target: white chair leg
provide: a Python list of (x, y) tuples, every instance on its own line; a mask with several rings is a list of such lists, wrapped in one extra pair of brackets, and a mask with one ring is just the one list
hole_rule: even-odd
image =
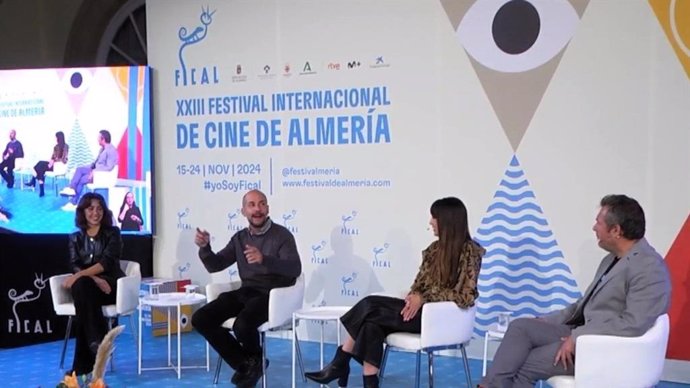
[(460, 347), (462, 353), (464, 369), (465, 371), (468, 387), (472, 387), (472, 382), (470, 373), (469, 362), (464, 344), (461, 344)]
[(130, 329), (132, 333), (133, 341), (134, 339), (135, 349), (136, 349), (138, 345), (137, 338), (137, 334), (135, 328), (134, 319), (133, 314), (130, 314), (129, 317), (130, 325)]
[[(114, 351), (113, 351), (110, 356), (110, 361), (109, 359), (110, 367), (110, 371), (113, 372), (114, 370)], [(108, 331), (112, 330), (114, 318), (108, 318)]]
[(420, 371), (421, 355), (421, 351), (418, 350), (416, 353), (416, 364), (415, 383), (415, 388), (420, 388)]
[(383, 379), (384, 378), (384, 374), (390, 349), (390, 346), (386, 345), (385, 346), (384, 353), (382, 358), (381, 367), (379, 371), (379, 378)]
[(219, 354), (218, 357), (217, 364), (214, 374), (213, 384), (215, 385), (218, 384), (219, 377), (222, 364), (222, 359)]
[(429, 351), (428, 354), (428, 370), (429, 388), (433, 388), (434, 377), (433, 374), (433, 351)]
[(265, 332), (261, 332), (260, 335), (260, 342), (262, 349), (262, 361), (261, 359), (262, 365), (262, 386), (263, 388), (267, 388), (266, 364), (266, 349)]
[(299, 341), (296, 330), (295, 331), (295, 340), (296, 352), (303, 382), (307, 383), (307, 380), (305, 376), (305, 371), (304, 367), (302, 354)]
[(66, 349), (70, 334), (73, 320), (73, 316), (70, 315), (68, 318), (68, 321), (62, 350), (61, 355), (59, 367), (60, 369), (64, 369), (64, 360), (66, 352)]

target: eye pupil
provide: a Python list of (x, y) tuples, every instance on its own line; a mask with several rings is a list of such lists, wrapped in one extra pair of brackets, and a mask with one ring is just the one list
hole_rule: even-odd
[(511, 0), (506, 3), (497, 11), (492, 24), (492, 32), (493, 38), (498, 48), (508, 54), (520, 54), (530, 49), (534, 44), (539, 36), (540, 28), (540, 19), (539, 14), (535, 7), (527, 1), (523, 0)]

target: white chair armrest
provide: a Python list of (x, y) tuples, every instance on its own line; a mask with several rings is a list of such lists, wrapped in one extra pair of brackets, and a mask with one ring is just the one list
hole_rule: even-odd
[(230, 291), (235, 290), (240, 288), (241, 284), (240, 282), (229, 282), (227, 283), (211, 283), (206, 286), (206, 293), (207, 301), (210, 302), (216, 299), (221, 293)]
[(129, 314), (135, 311), (139, 302), (139, 292), (141, 281), (141, 276), (125, 276), (117, 280), (116, 305), (116, 310), (118, 314), (123, 315)]
[(62, 287), (62, 284), (67, 277), (71, 276), (71, 274), (62, 274), (53, 276), (49, 279), (50, 289), (52, 300), (53, 305), (54, 309), (57, 305), (73, 302), (71, 294), (68, 289)]
[[(663, 368), (664, 355), (659, 353), (665, 353), (666, 348), (650, 338), (640, 337), (626, 337), (595, 335), (583, 335), (577, 338), (575, 373), (577, 387), (648, 387), (657, 384)], [(611, 373), (611, 367), (618, 369), (624, 369), (624, 373)], [(616, 366), (611, 366), (611, 360), (616, 360)]]
[(294, 285), (287, 287), (275, 288), (270, 291), (269, 298), (269, 305), (268, 330), (273, 329), (281, 326), (292, 319), (292, 313), (302, 308), (304, 295), (304, 275), (302, 274), (296, 280)]
[(421, 339), (421, 344), (422, 348), (429, 348), (463, 344), (472, 338), (475, 317), (476, 307), (465, 309), (460, 308), (453, 302), (445, 301), (443, 302), (432, 302), (426, 303), (422, 306)]

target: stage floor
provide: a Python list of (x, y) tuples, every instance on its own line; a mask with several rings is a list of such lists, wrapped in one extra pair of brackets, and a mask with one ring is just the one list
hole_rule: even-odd
[[(135, 387), (186, 387), (191, 388), (212, 387), (213, 371), (216, 360), (216, 354), (211, 349), (211, 371), (200, 369), (183, 370), (181, 380), (177, 379), (176, 373), (172, 371), (147, 371), (137, 375), (137, 355), (134, 340), (129, 327), (116, 339), (115, 370), (107, 372), (106, 379), (109, 386), (118, 388)], [(62, 377), (62, 372), (58, 368), (62, 340), (28, 347), (0, 350), (0, 381), (7, 387), (55, 387)], [(270, 338), (268, 342), (268, 357), (271, 361), (268, 373), (270, 387), (286, 388), (291, 386), (291, 344), (289, 340)], [(414, 354), (392, 351), (386, 371), (385, 387), (412, 387), (414, 382)], [(436, 356), (435, 363), (436, 387), (467, 387), (461, 360), (457, 358)], [(145, 366), (163, 365), (166, 357), (167, 337), (153, 337), (149, 327), (144, 334)], [(195, 332), (183, 333), (183, 362), (198, 364), (205, 362), (205, 348), (203, 339)], [(307, 370), (317, 370), (319, 363), (319, 343), (304, 341), (302, 346)], [(349, 387), (362, 387), (361, 367), (352, 361)], [(481, 373), (481, 360), (470, 360), (473, 384), (478, 383)], [(224, 365), (218, 387), (231, 387), (230, 378), (233, 371)], [(690, 385), (666, 382), (662, 382), (656, 388), (673, 388), (690, 387)], [(71, 365), (74, 341), (70, 340), (65, 363), (66, 369)], [(426, 358), (422, 357), (422, 387), (426, 386)], [(334, 345), (326, 345), (325, 354), (328, 362), (335, 349)], [(319, 387), (314, 383), (305, 383), (298, 379), (297, 387)], [(126, 318), (122, 323), (130, 324)]]

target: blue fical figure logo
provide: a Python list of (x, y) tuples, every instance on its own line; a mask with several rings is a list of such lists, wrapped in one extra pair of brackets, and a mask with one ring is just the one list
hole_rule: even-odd
[(391, 266), (390, 260), (382, 255), (386, 252), (390, 245), (389, 243), (384, 243), (382, 247), (375, 247), (372, 249), (374, 256), (372, 263), (372, 267), (386, 268), (390, 268)]
[(328, 264), (328, 259), (327, 257), (323, 257), (318, 254), (319, 251), (323, 250), (327, 243), (324, 239), (319, 243), (311, 246), (312, 252), (312, 258), (311, 260), (313, 264)]
[(342, 225), (341, 232), (342, 235), (357, 235), (359, 234), (359, 230), (357, 228), (348, 226), (348, 223), (353, 221), (356, 217), (358, 212), (353, 210), (350, 215), (345, 215), (341, 217), (342, 221)]
[(351, 297), (359, 297), (359, 293), (357, 289), (350, 285), (357, 279), (357, 273), (352, 271), (351, 275), (346, 275), (341, 278), (342, 284), (341, 295)]
[(183, 50), (189, 46), (200, 42), (206, 38), (209, 27), (213, 20), (213, 16), (216, 11), (212, 11), (207, 7), (205, 10), (202, 6), (202, 11), (199, 18), (202, 25), (197, 26), (193, 31), (189, 32), (186, 27), (180, 27), (178, 34), (181, 44), (178, 53), (181, 71), (175, 70), (175, 86), (179, 86), (180, 75), (182, 78), (182, 85), (187, 86), (189, 82), (188, 77), (191, 78), (191, 84), (196, 86), (197, 82), (196, 75), (197, 71), (201, 74), (201, 78), (198, 83), (203, 84), (210, 84), (209, 73), (213, 76), (213, 83), (218, 83), (218, 77), (217, 68), (213, 66), (209, 68), (203, 67), (199, 69), (191, 68), (189, 72), (183, 57)]
[(227, 229), (233, 231), (239, 231), (243, 229), (241, 226), (234, 224), (233, 220), (238, 219), (241, 213), (240, 209), (236, 209), (236, 211), (227, 214), (228, 220), (228, 224)]
[(290, 225), (289, 221), (291, 221), (295, 218), (297, 211), (293, 209), (291, 212), (286, 213), (282, 215), (283, 221), (283, 226), (293, 233), (293, 234), (298, 233), (298, 229), (295, 225)]
[(46, 319), (45, 321), (25, 319), (21, 320), (17, 311), (17, 306), (21, 303), (25, 303), (34, 301), (40, 298), (42, 291), (46, 286), (48, 280), (44, 280), (43, 274), (35, 274), (33, 285), (38, 293), (31, 290), (27, 290), (18, 295), (17, 290), (13, 288), (8, 291), (8, 298), (13, 301), (12, 310), (14, 316), (14, 320), (8, 319), (8, 333), (31, 333), (35, 334), (42, 333), (52, 333), (52, 329), (50, 324), (50, 320)]
[(236, 265), (235, 265), (228, 267), (228, 271), (230, 278), (231, 282), (236, 277), (238, 277), (238, 271)]
[(185, 223), (183, 219), (187, 217), (190, 212), (190, 208), (186, 208), (182, 210), (177, 212), (178, 220), (177, 228), (183, 230), (188, 230), (192, 229), (190, 224), (186, 223)]
[(191, 264), (188, 262), (183, 265), (178, 265), (177, 269), (178, 271), (178, 277), (179, 279), (183, 279), (183, 276), (185, 272), (189, 271), (190, 267), (191, 269)]

